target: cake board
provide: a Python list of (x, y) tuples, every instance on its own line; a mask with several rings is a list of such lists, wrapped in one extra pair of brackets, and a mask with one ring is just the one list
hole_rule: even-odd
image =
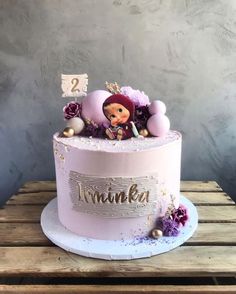
[(79, 236), (65, 228), (60, 222), (58, 216), (57, 203), (57, 199), (55, 198), (50, 201), (44, 209), (41, 215), (41, 226), (44, 233), (53, 243), (67, 251), (80, 255), (88, 257), (110, 260), (128, 260), (149, 257), (169, 251), (181, 245), (185, 242), (192, 236), (196, 229), (198, 224), (198, 214), (196, 209), (192, 202), (182, 195), (180, 198), (180, 203), (186, 207), (188, 211), (189, 218), (185, 225), (180, 230), (178, 237), (162, 237), (158, 239), (154, 239), (149, 237), (141, 237), (128, 240), (100, 240)]

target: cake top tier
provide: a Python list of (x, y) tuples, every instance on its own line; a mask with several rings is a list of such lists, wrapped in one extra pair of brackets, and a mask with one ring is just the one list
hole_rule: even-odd
[(61, 143), (68, 147), (73, 147), (77, 148), (81, 150), (100, 151), (107, 152), (128, 152), (148, 150), (162, 146), (176, 141), (180, 139), (181, 137), (180, 133), (176, 131), (169, 131), (165, 136), (159, 137), (150, 137), (141, 139), (137, 138), (132, 138), (128, 140), (123, 140), (123, 141), (94, 138), (89, 137), (75, 136), (70, 138), (66, 138), (62, 137), (57, 132), (54, 136), (54, 140), (59, 143)]

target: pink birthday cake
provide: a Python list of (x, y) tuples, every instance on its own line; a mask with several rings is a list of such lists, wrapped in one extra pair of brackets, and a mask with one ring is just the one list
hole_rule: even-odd
[(181, 134), (170, 129), (170, 123), (166, 113), (166, 106), (161, 100), (150, 101), (144, 92), (135, 90), (128, 86), (120, 87), (115, 83), (106, 83), (107, 90), (97, 90), (87, 94), (80, 102), (74, 101), (67, 104), (63, 109), (66, 126), (64, 131), (56, 133), (53, 138), (56, 174), (58, 211), (58, 216), (62, 225), (72, 232), (80, 236), (101, 240), (121, 240), (146, 237), (157, 238), (164, 236), (177, 236), (180, 229), (185, 223), (188, 217), (186, 209), (180, 203)]

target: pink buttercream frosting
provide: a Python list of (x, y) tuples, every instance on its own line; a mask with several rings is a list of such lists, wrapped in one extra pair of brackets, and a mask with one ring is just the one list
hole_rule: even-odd
[[(99, 239), (129, 239), (139, 236), (147, 236), (154, 227), (157, 218), (164, 215), (171, 204), (176, 208), (179, 206), (180, 182), (181, 140), (181, 134), (175, 131), (169, 131), (164, 137), (134, 138), (122, 141), (115, 141), (77, 136), (70, 138), (61, 138), (58, 133), (53, 137), (56, 173), (59, 219), (65, 227), (81, 236)], [(116, 197), (117, 203), (113, 202)]]

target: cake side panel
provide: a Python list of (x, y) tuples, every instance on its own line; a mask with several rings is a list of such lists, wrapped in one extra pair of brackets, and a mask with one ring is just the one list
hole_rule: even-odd
[[(127, 239), (137, 236), (146, 236), (155, 225), (156, 220), (158, 216), (163, 216), (170, 205), (179, 206), (180, 173), (181, 138), (169, 144), (150, 150), (146, 150), (142, 152), (123, 153), (113, 153), (88, 151), (66, 145), (54, 140), (54, 149), (58, 198), (59, 219), (64, 226), (79, 235), (99, 239)], [(73, 191), (73, 187), (77, 190), (75, 183), (79, 183), (83, 190)], [(108, 190), (106, 186), (115, 192), (108, 197)], [(90, 186), (97, 187), (92, 189), (87, 188), (90, 181)], [(115, 186), (110, 183), (113, 181), (117, 182)], [(71, 185), (71, 180), (75, 185)], [(98, 183), (103, 183), (100, 187)], [(116, 198), (117, 201), (112, 201)]]

